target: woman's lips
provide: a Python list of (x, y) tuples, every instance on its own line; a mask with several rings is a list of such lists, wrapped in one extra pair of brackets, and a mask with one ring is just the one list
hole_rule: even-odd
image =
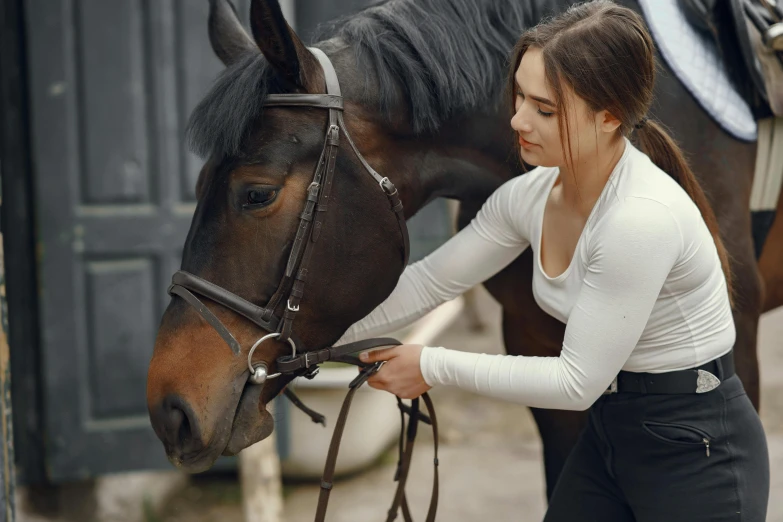
[(521, 136), (519, 136), (519, 142), (520, 146), (526, 149), (530, 149), (534, 147), (536, 145), (526, 140)]

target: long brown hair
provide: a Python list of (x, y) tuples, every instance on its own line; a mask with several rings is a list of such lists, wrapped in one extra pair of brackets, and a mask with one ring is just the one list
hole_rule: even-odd
[(532, 47), (542, 50), (547, 81), (554, 94), (561, 140), (569, 162), (573, 165), (564, 83), (595, 112), (606, 110), (621, 122), (617, 135), (632, 137), (635, 143), (660, 168), (676, 180), (696, 204), (713, 238), (726, 280), (730, 299), (733, 303), (733, 287), (728, 255), (720, 236), (716, 217), (701, 187), (689, 166), (680, 148), (660, 124), (648, 119), (647, 114), (652, 102), (656, 66), (653, 41), (641, 17), (632, 10), (617, 5), (609, 0), (596, 0), (572, 6), (559, 16), (545, 20), (524, 33), (514, 48), (508, 82), (509, 105), (513, 109), (517, 89), (515, 73), (526, 51)]

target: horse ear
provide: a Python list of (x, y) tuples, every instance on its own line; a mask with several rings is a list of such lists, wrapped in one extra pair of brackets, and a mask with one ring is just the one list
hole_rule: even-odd
[(238, 18), (234, 7), (230, 0), (209, 0), (210, 6), (208, 24), (209, 39), (213, 49), (218, 58), (227, 66), (233, 65), (244, 53), (256, 50), (253, 40), (247, 35)]
[(292, 87), (306, 89), (308, 74), (317, 63), (314, 57), (287, 23), (277, 0), (253, 0), (251, 6), (251, 27), (253, 36), (258, 47), (283, 80)]

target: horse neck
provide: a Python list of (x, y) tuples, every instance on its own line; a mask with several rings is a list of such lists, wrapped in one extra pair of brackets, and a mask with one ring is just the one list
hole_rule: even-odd
[[(374, 120), (377, 135), (385, 135), (381, 140), (384, 150), (377, 154), (379, 172), (390, 177), (399, 189), (408, 216), (412, 215), (428, 202), (439, 197), (456, 199), (466, 203), (481, 203), (504, 182), (523, 172), (516, 156), (517, 146), (509, 123), (511, 114), (504, 110), (505, 102), (502, 92), (489, 92), (483, 106), (468, 114), (464, 114), (442, 124), (437, 131), (424, 135), (414, 135), (410, 132), (399, 131), (407, 125), (392, 124), (393, 129), (389, 131), (373, 104), (366, 105), (358, 100), (367, 101), (365, 87), (374, 83), (365, 76), (369, 73), (358, 68), (354, 59), (355, 50), (336, 39), (321, 43), (332, 49), (339, 77), (346, 79), (344, 93), (346, 100), (354, 100)], [(546, 16), (560, 12), (572, 4), (574, 0), (528, 0), (531, 17), (527, 24), (533, 26)], [(392, 109), (392, 114), (403, 114), (407, 112), (406, 106)], [(498, 56), (498, 61), (505, 61), (508, 56)], [(515, 42), (508, 42), (510, 51)]]
[(464, 203), (482, 203), (504, 182), (522, 172), (515, 156), (513, 133), (509, 124), (510, 116), (503, 111), (487, 109), (448, 123), (438, 132), (422, 143), (417, 166), (408, 173), (416, 179), (410, 180), (405, 185), (420, 187), (418, 201), (426, 202), (439, 197), (456, 199)]

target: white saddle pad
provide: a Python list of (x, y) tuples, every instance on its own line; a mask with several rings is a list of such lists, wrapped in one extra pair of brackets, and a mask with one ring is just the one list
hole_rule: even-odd
[(732, 85), (725, 65), (720, 58), (717, 46), (709, 36), (701, 34), (689, 24), (676, 0), (639, 0), (648, 26), (662, 56), (672, 70), (698, 102), (722, 128), (736, 138), (747, 141), (755, 141), (757, 137), (757, 124), (749, 106)]

